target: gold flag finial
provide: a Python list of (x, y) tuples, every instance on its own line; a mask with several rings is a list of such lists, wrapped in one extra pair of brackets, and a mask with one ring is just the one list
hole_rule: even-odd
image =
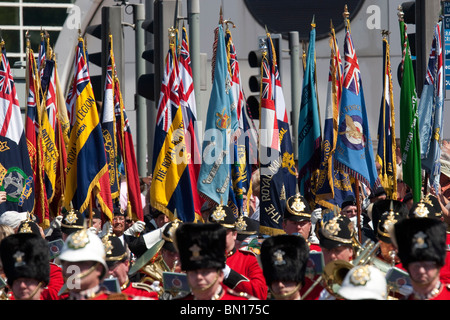
[(347, 5), (345, 5), (343, 15), (344, 19), (344, 23), (347, 29), (350, 30), (350, 24), (349, 17), (350, 13), (349, 13)]
[(169, 33), (169, 43), (170, 45), (174, 45), (176, 40), (177, 31), (178, 30), (173, 27), (173, 26), (168, 29)]
[(349, 14), (347, 3), (344, 8), (343, 16), (345, 20), (346, 18), (346, 21), (349, 17), (350, 13)]
[(227, 31), (229, 29), (228, 24), (231, 24), (233, 28), (236, 28), (235, 24), (230, 20), (224, 20), (223, 22), (226, 26)]
[(222, 6), (220, 6), (219, 20), (219, 24), (223, 24), (223, 13)]
[(315, 20), (315, 15), (313, 15), (312, 22), (311, 23), (311, 27), (314, 28), (316, 27)]
[(30, 48), (30, 39), (29, 30), (27, 30), (25, 34), (26, 42), (26, 47), (29, 48)]

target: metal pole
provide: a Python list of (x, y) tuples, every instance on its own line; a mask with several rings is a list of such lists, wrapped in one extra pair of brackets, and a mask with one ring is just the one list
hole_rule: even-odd
[[(156, 122), (156, 115), (157, 111), (155, 106), (156, 104), (154, 101), (148, 100), (146, 101), (147, 111), (146, 121), (147, 129), (147, 151), (148, 157), (147, 168), (147, 172), (152, 173), (152, 160), (154, 140), (154, 130)], [(154, 0), (145, 0), (145, 13), (146, 19), (152, 20), (154, 21)], [(146, 31), (146, 46), (145, 50), (155, 49), (155, 40), (153, 35)], [(149, 62), (145, 62), (145, 73), (150, 74), (155, 72), (155, 68), (153, 64)], [(154, 24), (154, 30), (158, 28)], [(157, 78), (155, 73), (155, 82)], [(155, 98), (157, 102), (159, 98)], [(156, 49), (155, 54), (156, 56)]]
[[(118, 76), (122, 92), (126, 92), (125, 91), (126, 86), (124, 82), (124, 77), (123, 34), (123, 28), (122, 24), (123, 18), (123, 14), (121, 6), (106, 6), (102, 8), (102, 21), (105, 28), (102, 28), (102, 52), (105, 53), (107, 52), (107, 40), (110, 32), (113, 38), (114, 55)], [(106, 75), (106, 56), (107, 55), (103, 54), (102, 69), (102, 79), (101, 83), (104, 84), (104, 80)], [(118, 20), (121, 23), (117, 23)]]
[[(135, 93), (135, 106), (137, 119), (137, 137), (136, 141), (137, 145), (137, 159), (138, 171), (140, 176), (147, 176), (147, 109), (145, 98)], [(145, 49), (145, 30), (141, 27), (145, 19), (145, 8), (143, 4), (133, 4), (133, 22), (135, 26), (135, 70), (136, 88), (137, 86), (137, 81), (141, 75), (145, 74), (145, 60), (141, 57)]]
[(293, 141), (294, 159), (297, 160), (298, 158), (298, 145), (297, 141), (298, 133), (298, 124), (299, 114), (301, 99), (301, 85), (300, 81), (301, 77), (300, 72), (301, 67), (300, 64), (300, 54), (299, 33), (296, 31), (290, 31), (289, 34), (289, 43), (291, 66), (291, 99), (292, 111), (293, 137)]
[(188, 17), (189, 31), (189, 44), (190, 56), (192, 64), (192, 69), (196, 103), (197, 115), (199, 111), (203, 109), (201, 107), (200, 94), (200, 31), (199, 27), (200, 7), (199, 0), (187, 0)]

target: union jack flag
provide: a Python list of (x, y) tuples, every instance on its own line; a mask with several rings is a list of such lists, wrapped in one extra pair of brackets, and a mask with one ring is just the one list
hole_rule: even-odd
[(162, 129), (167, 133), (172, 122), (171, 114), (172, 114), (170, 109), (172, 104), (179, 105), (179, 97), (178, 93), (179, 83), (178, 70), (178, 66), (175, 62), (176, 57), (169, 55), (166, 57), (170, 60), (165, 65), (165, 74), (163, 80), (161, 84), (161, 92), (159, 101), (159, 105), (157, 115), (157, 125), (162, 126)]
[(272, 75), (271, 71), (270, 66), (266, 57), (264, 57), (262, 63), (261, 71), (262, 75), (261, 87), (261, 113), (260, 117), (262, 122), (260, 127), (267, 130), (265, 133), (261, 131), (261, 144), (262, 146), (271, 148), (275, 150), (280, 151), (280, 146), (278, 126), (276, 110), (275, 105), (273, 98)]
[(2, 187), (7, 193), (7, 200), (0, 205), (0, 212), (4, 212), (8, 210), (20, 211), (27, 211), (33, 214), (34, 208), (34, 187), (33, 172), (31, 166), (30, 160), (21, 112), (13, 78), (8, 60), (6, 56), (6, 50), (2, 43), (2, 50), (0, 68), (0, 119), (2, 119), (0, 126), (0, 143), (2, 147), (2, 151), (0, 155), (0, 162), (2, 166), (2, 173), (3, 175), (1, 183)]
[(242, 116), (243, 109), (245, 102), (243, 91), (241, 86), (240, 71), (235, 48), (234, 44), (231, 39), (231, 35), (228, 30), (226, 36), (230, 38), (228, 44), (229, 49), (229, 53), (230, 73), (232, 82), (236, 85), (237, 91), (236, 95), (237, 95), (236, 111), (237, 113), (237, 120), (239, 124), (239, 128), (243, 129), (244, 126)]
[(354, 93), (354, 94), (359, 95), (360, 89), (360, 71), (357, 57), (356, 52), (354, 48), (353, 43), (351, 36), (348, 36), (348, 40), (344, 44), (345, 61), (344, 64), (344, 72), (345, 76), (343, 85), (347, 89)]
[(74, 69), (79, 71), (79, 73), (75, 75), (72, 81), (72, 87), (68, 94), (66, 101), (68, 116), (70, 121), (70, 125), (73, 126), (75, 122), (75, 115), (73, 111), (75, 104), (76, 100), (79, 95), (84, 89), (89, 82), (90, 78), (87, 63), (84, 62), (85, 50), (83, 42), (79, 41), (77, 48), (77, 56), (75, 65)]
[(12, 126), (10, 126), (11, 119), (16, 112), (20, 112), (18, 97), (15, 89), (14, 82), (9, 63), (6, 56), (6, 51), (3, 47), (2, 52), (0, 70), (0, 99), (7, 100), (7, 108), (2, 109), (1, 116), (4, 120), (0, 132), (0, 136), (5, 136), (11, 139), (17, 143), (19, 143), (20, 137), (23, 131), (23, 127), (15, 124)]
[(262, 66), (262, 80), (261, 82), (262, 84), (261, 99), (265, 99), (272, 100), (273, 98), (271, 75), (270, 67), (267, 62), (267, 60), (264, 60)]

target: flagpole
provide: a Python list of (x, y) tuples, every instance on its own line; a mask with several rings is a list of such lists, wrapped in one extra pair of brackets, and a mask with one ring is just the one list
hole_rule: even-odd
[[(362, 239), (361, 230), (361, 207), (360, 194), (359, 189), (361, 185), (359, 179), (355, 177), (355, 194), (357, 210), (357, 220), (358, 236), (358, 240), (361, 244)], [(350, 14), (347, 5), (345, 5), (344, 10), (343, 16), (344, 18), (344, 22), (347, 32), (351, 31), (350, 26), (349, 16)]]

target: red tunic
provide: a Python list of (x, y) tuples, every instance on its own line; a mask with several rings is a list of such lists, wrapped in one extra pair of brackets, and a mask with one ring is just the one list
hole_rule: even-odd
[(233, 287), (229, 287), (238, 292), (244, 292), (261, 300), (266, 300), (267, 298), (268, 288), (262, 270), (254, 253), (249, 251), (239, 250), (234, 250), (228, 255), (226, 264), (233, 270), (246, 278), (238, 283)]
[(450, 283), (450, 233), (448, 232), (447, 231), (446, 242), (446, 248), (447, 252), (446, 254), (445, 263), (443, 267), (441, 268), (440, 273), (440, 280), (445, 284)]
[[(432, 298), (426, 300), (450, 300), (450, 285), (448, 284), (442, 284), (441, 289), (440, 287), (439, 293), (432, 297)], [(418, 300), (414, 294), (413, 292), (408, 298), (407, 300)]]
[(310, 251), (314, 251), (321, 252), (322, 250), (320, 246), (320, 245), (312, 243), (309, 244)]
[(65, 298), (69, 294), (65, 293), (58, 297), (58, 293), (64, 284), (64, 280), (61, 268), (57, 265), (53, 263), (50, 263), (50, 279), (49, 283), (41, 293), (41, 300), (60, 300)]

